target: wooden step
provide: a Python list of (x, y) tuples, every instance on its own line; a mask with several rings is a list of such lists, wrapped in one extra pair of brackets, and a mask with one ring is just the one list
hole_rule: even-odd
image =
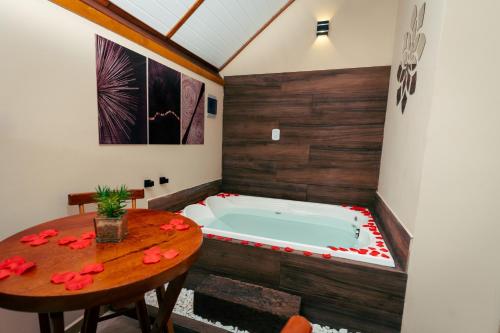
[(299, 296), (289, 294), (284, 292), (255, 285), (214, 275), (211, 275), (199, 284), (194, 293), (194, 313), (204, 318), (214, 321), (220, 321), (223, 325), (234, 326), (255, 333), (266, 333), (279, 332), (291, 315), (299, 314), (301, 299)]

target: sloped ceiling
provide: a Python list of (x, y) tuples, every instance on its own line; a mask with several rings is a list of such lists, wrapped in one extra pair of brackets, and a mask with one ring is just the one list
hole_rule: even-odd
[[(111, 0), (112, 3), (165, 36), (173, 32), (171, 40), (218, 68), (223, 66), (257, 33), (291, 1), (287, 0), (155, 0)], [(187, 19), (179, 28), (175, 25), (187, 17)], [(189, 10), (195, 7), (197, 10)]]

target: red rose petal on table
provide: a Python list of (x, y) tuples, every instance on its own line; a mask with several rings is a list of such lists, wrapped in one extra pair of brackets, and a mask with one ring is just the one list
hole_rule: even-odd
[(6, 259), (1, 262), (0, 263), (0, 269), (13, 269), (13, 267), (16, 267), (21, 264), (25, 263), (25, 259), (23, 257), (19, 256), (13, 256), (13, 257)]
[(326, 254), (322, 254), (322, 257), (326, 259), (330, 259), (332, 257), (331, 254), (325, 253)]
[(146, 255), (159, 255), (161, 253), (162, 249), (158, 246), (154, 246), (142, 252)]
[(81, 239), (92, 239), (96, 238), (96, 233), (93, 231), (88, 231), (90, 232), (86, 232), (81, 235)]
[(179, 251), (174, 249), (171, 249), (162, 254), (167, 259), (172, 259), (178, 256), (180, 253)]
[(371, 251), (369, 254), (372, 256), (378, 256), (380, 253), (381, 252), (375, 251)]
[(143, 258), (143, 263), (146, 264), (151, 264), (158, 263), (161, 259), (161, 255), (157, 254), (153, 254), (149, 255), (145, 255)]
[(160, 229), (164, 231), (174, 230), (175, 228), (175, 226), (173, 225), (167, 224), (165, 224), (161, 226)]
[(9, 270), (5, 269), (0, 269), (0, 280), (1, 280), (5, 279), (11, 275), (11, 272)]
[(79, 239), (73, 236), (65, 236), (67, 237), (62, 237), (58, 242), (59, 245), (67, 245), (78, 240)]
[(303, 254), (305, 256), (311, 256), (314, 254), (312, 252), (308, 251), (304, 251)]
[(36, 266), (37, 265), (33, 262), (25, 262), (27, 263), (20, 264), (14, 271), (15, 274), (17, 275), (21, 275), (23, 274), (27, 271)]
[(382, 253), (381, 255), (382, 257), (387, 259), (390, 258), (388, 255)]
[(173, 220), (172, 218), (169, 222), (169, 224), (174, 225), (180, 225), (184, 224), (184, 220), (183, 219), (175, 218)]
[(179, 225), (175, 225), (175, 229), (179, 231), (184, 231), (189, 229), (190, 227), (189, 225), (185, 224), (181, 224)]
[(58, 235), (58, 231), (54, 229), (46, 229), (48, 230), (44, 230), (39, 233), (39, 236), (43, 238), (56, 236)]
[(60, 284), (65, 283), (71, 280), (77, 276), (79, 274), (75, 272), (62, 272), (60, 273), (56, 273), (52, 274), (51, 279), (51, 283), (56, 284)]
[(39, 238), (40, 237), (36, 234), (30, 234), (32, 235), (27, 235), (22, 237), (20, 240), (20, 241), (24, 243), (28, 243), (33, 241)]
[(286, 247), (283, 249), (287, 252), (289, 252), (289, 253), (294, 251), (294, 249), (290, 247)]
[(70, 244), (69, 243), (69, 248), (74, 249), (82, 249), (87, 247), (90, 246), (91, 242), (91, 240), (86, 239), (83, 239), (79, 240)]
[(93, 279), (91, 275), (79, 275), (77, 274), (74, 278), (66, 282), (65, 281), (65, 286), (66, 290), (72, 291), (73, 290), (80, 290), (93, 283)]
[(94, 263), (92, 264), (88, 264), (83, 267), (80, 273), (81, 275), (88, 274), (96, 274), (101, 272), (104, 271), (104, 265), (101, 263)]
[(48, 240), (46, 238), (42, 238), (40, 237), (34, 240), (29, 243), (30, 246), (37, 246), (42, 245), (48, 243)]
[(280, 249), (280, 247), (278, 246), (271, 246), (271, 249), (275, 251), (279, 251)]
[(249, 243), (249, 241), (246, 241), (244, 240), (239, 243), (243, 245), (248, 245)]
[(264, 245), (261, 243), (254, 243), (254, 246), (257, 247), (261, 247)]

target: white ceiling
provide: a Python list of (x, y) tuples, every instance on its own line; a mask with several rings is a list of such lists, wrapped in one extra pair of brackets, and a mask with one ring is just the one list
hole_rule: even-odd
[[(171, 40), (197, 55), (206, 61), (219, 68), (268, 21), (286, 4), (287, 0), (205, 0), (195, 12), (173, 36)], [(168, 33), (175, 24), (187, 11), (196, 0), (112, 0), (113, 3), (164, 35)]]

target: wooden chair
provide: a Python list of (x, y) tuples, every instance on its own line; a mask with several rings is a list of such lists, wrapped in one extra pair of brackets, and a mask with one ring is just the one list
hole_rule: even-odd
[[(94, 192), (87, 192), (83, 193), (74, 193), (68, 194), (68, 205), (72, 206), (77, 205), (79, 206), (79, 213), (84, 215), (85, 211), (84, 206), (85, 204), (96, 203), (95, 197), (96, 193)], [(129, 190), (131, 203), (134, 210), (136, 206), (137, 199), (142, 199), (145, 197), (144, 193), (144, 189), (133, 189)]]
[[(142, 333), (150, 332), (150, 322), (144, 297), (137, 300), (130, 300), (129, 304), (134, 304), (135, 306), (136, 316), (140, 324)], [(68, 205), (72, 206), (79, 205), (79, 214), (84, 214), (85, 210), (84, 205), (87, 204), (96, 203), (95, 192), (86, 192), (82, 193), (74, 193), (68, 194)], [(114, 304), (110, 308), (123, 308), (111, 314), (99, 317), (98, 321), (103, 321), (122, 315), (130, 316), (130, 311), (134, 310), (129, 308), (124, 308), (127, 304), (118, 305)], [(129, 190), (132, 207), (134, 210), (137, 205), (137, 199), (142, 199), (145, 197), (144, 193), (144, 189), (134, 189)], [(86, 327), (89, 323), (91, 317), (95, 316), (95, 314), (90, 313), (86, 310), (84, 314), (83, 326), (82, 327), (82, 332), (86, 331)], [(164, 330), (173, 333), (173, 325), (171, 320), (167, 323), (168, 327)], [(162, 288), (158, 288), (157, 294), (161, 292)]]
[(291, 317), (283, 328), (281, 332), (282, 333), (311, 333), (312, 331), (312, 327), (308, 320), (301, 316), (297, 315)]

